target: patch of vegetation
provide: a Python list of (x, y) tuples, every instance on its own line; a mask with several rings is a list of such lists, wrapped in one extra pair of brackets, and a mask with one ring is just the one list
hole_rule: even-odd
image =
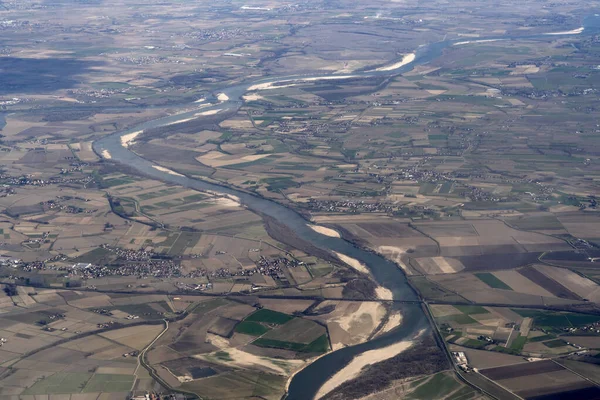
[(298, 183), (294, 181), (291, 177), (276, 177), (272, 178), (265, 178), (260, 181), (267, 184), (267, 190), (272, 191), (276, 191), (289, 188), (298, 186)]
[(294, 318), (289, 315), (275, 311), (267, 309), (260, 309), (252, 314), (245, 318), (245, 321), (258, 322), (265, 322), (263, 323), (282, 325)]
[(216, 298), (211, 300), (202, 302), (196, 305), (191, 311), (191, 313), (198, 314), (204, 314), (209, 312), (221, 306), (228, 304), (229, 300), (221, 298)]
[(215, 354), (215, 358), (216, 356), (219, 360), (226, 361), (233, 361), (228, 352), (224, 351), (220, 351), (216, 353)]
[(431, 399), (444, 398), (445, 395), (449, 394), (458, 389), (461, 385), (449, 374), (442, 372), (433, 376), (433, 377), (413, 391), (410, 395), (405, 398), (410, 399)]
[(529, 338), (528, 341), (533, 343), (534, 342), (540, 342), (553, 339), (557, 337), (555, 335), (547, 334), (546, 335), (536, 336), (538, 337)]
[(322, 335), (311, 343), (307, 344), (261, 338), (255, 340), (252, 344), (262, 347), (276, 348), (281, 349), (307, 353), (325, 353), (329, 348), (329, 344), (327, 335)]
[(236, 332), (253, 336), (260, 336), (264, 334), (270, 330), (269, 328), (259, 323), (250, 321), (243, 321), (238, 323), (235, 329)]
[(550, 348), (556, 348), (566, 346), (567, 344), (564, 340), (560, 339), (554, 339), (556, 340), (552, 340), (545, 342), (543, 342), (543, 345)]
[(130, 391), (133, 384), (134, 378), (132, 375), (108, 374), (94, 374), (84, 387), (82, 393), (111, 392), (126, 392)]
[(527, 337), (519, 335), (517, 338), (513, 339), (512, 344), (511, 342), (510, 348), (520, 353), (525, 345), (527, 341)]
[(492, 274), (493, 273), (475, 273), (474, 275), (483, 282), (485, 283), (492, 288), (498, 289), (511, 290), (512, 290), (512, 288)]
[(588, 325), (600, 321), (600, 316), (572, 313), (564, 313), (549, 311), (523, 309), (511, 309), (522, 317), (529, 317), (533, 319), (535, 326), (554, 328), (561, 327), (578, 327)]
[(474, 319), (465, 314), (455, 314), (453, 315), (444, 316), (440, 317), (437, 317), (436, 320), (440, 323), (454, 322), (461, 325), (478, 323)]
[(109, 255), (113, 254), (109, 250), (99, 247), (81, 255), (71, 260), (75, 263), (89, 263), (98, 265), (107, 263), (110, 258)]
[(479, 349), (483, 349), (490, 343), (482, 341), (474, 339), (468, 339), (466, 342), (462, 343), (462, 346), (470, 348)]
[(471, 305), (455, 305), (454, 307), (456, 308), (465, 314), (470, 315), (484, 314), (488, 314), (489, 312), (488, 310), (481, 306)]

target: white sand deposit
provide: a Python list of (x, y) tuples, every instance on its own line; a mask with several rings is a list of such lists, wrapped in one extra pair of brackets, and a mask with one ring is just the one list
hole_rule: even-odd
[(413, 346), (414, 341), (410, 340), (405, 340), (383, 348), (367, 351), (357, 356), (346, 366), (323, 384), (315, 397), (318, 400), (342, 384), (357, 377), (363, 368), (369, 365), (384, 361), (393, 357), (399, 354)]
[(393, 295), (392, 291), (384, 287), (380, 286), (375, 289), (378, 298), (382, 300), (393, 300)]
[(101, 154), (103, 158), (107, 159), (111, 159), (112, 157), (109, 151), (107, 150), (103, 150)]
[(484, 39), (480, 40), (464, 41), (454, 43), (454, 46), (464, 45), (468, 44), (481, 43), (495, 42), (497, 41), (508, 40), (506, 39)]
[(389, 316), (388, 320), (385, 324), (380, 333), (386, 333), (401, 325), (402, 319), (402, 314), (399, 312), (394, 312)]
[(185, 176), (167, 168), (157, 165), (153, 165), (152, 167), (157, 170), (173, 175), (178, 176)]
[(223, 110), (221, 109), (216, 109), (214, 110), (210, 110), (194, 114), (196, 115), (194, 116), (205, 116), (214, 115)]
[(258, 356), (238, 349), (229, 347), (231, 348), (224, 348), (219, 351), (226, 351), (229, 357), (233, 361), (225, 361), (211, 354), (193, 356), (196, 358), (203, 359), (212, 362), (229, 366), (235, 366), (245, 368), (257, 369), (285, 376), (289, 376), (291, 371), (296, 369), (304, 365), (304, 361), (300, 360), (286, 360), (272, 359), (268, 357)]
[(143, 132), (142, 130), (138, 131), (121, 136), (121, 143), (123, 147), (127, 147), (131, 146), (134, 142), (135, 138)]
[(403, 263), (401, 258), (403, 254), (405, 254), (409, 247), (403, 248), (405, 247), (391, 246), (378, 246), (376, 249), (377, 252), (395, 263), (408, 275), (412, 275), (412, 271)]
[(163, 126), (169, 126), (186, 122), (190, 121), (196, 118), (192, 117), (190, 118), (189, 118), (178, 120), (168, 123), (165, 125)]
[(310, 224), (307, 224), (307, 226), (316, 232), (329, 237), (340, 238), (341, 238), (341, 235), (336, 230), (322, 226)]
[(334, 253), (340, 260), (354, 269), (360, 272), (367, 274), (371, 273), (370, 272), (366, 266), (359, 261), (353, 258), (338, 252), (334, 252)]
[(264, 99), (264, 97), (254, 93), (252, 94), (250, 94), (243, 96), (243, 100), (248, 102), (251, 101), (258, 101)]
[(239, 207), (241, 204), (238, 202), (232, 199), (225, 197), (220, 197), (215, 199), (215, 203), (219, 205), (219, 206), (231, 208), (235, 207)]
[(574, 29), (570, 31), (566, 31), (549, 33), (545, 33), (545, 35), (574, 35), (579, 34), (583, 32), (585, 28), (583, 27), (579, 27), (581, 28)]
[(415, 53), (411, 53), (403, 56), (402, 60), (396, 63), (390, 65), (377, 68), (375, 71), (392, 71), (399, 68), (403, 66), (411, 63), (415, 60), (416, 56)]
[(357, 75), (339, 75), (334, 76), (323, 76), (317, 77), (303, 78), (299, 80), (301, 81), (310, 82), (322, 80), (335, 80), (348, 79), (357, 77)]
[(220, 101), (228, 101), (229, 99), (229, 97), (224, 93), (220, 93), (217, 95), (217, 99)]
[(251, 86), (246, 90), (250, 91), (269, 90), (273, 89), (284, 88), (294, 86), (298, 84), (297, 82), (312, 82), (322, 80), (340, 80), (352, 78), (356, 77), (356, 75), (338, 75), (334, 76), (328, 75), (323, 76), (310, 77), (277, 81), (268, 82), (257, 84)]
[(285, 88), (294, 86), (297, 85), (293, 83), (282, 85), (274, 85), (279, 82), (268, 82), (266, 83), (256, 84), (249, 87), (247, 91), (269, 90), (274, 89)]

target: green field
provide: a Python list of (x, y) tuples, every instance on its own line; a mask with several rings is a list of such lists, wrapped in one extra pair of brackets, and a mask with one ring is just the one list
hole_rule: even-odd
[(490, 273), (475, 273), (474, 275), (483, 282), (485, 283), (492, 288), (498, 289), (511, 290), (512, 290), (512, 288), (492, 274)]
[(470, 315), (483, 314), (487, 314), (490, 312), (484, 308), (484, 307), (479, 306), (463, 305), (455, 305), (454, 307), (456, 308), (465, 314)]
[(119, 178), (115, 178), (103, 179), (100, 185), (104, 188), (110, 188), (116, 186), (128, 184), (135, 182), (135, 181), (137, 181), (130, 177), (123, 177)]
[(528, 342), (541, 342), (546, 340), (550, 340), (556, 338), (556, 336), (554, 335), (546, 334), (548, 335), (543, 335), (531, 338), (529, 338)]
[(461, 384), (454, 379), (451, 375), (444, 372), (433, 375), (433, 376), (414, 390), (411, 394), (406, 397), (408, 399), (436, 399), (443, 398), (461, 387)]
[(226, 304), (230, 303), (230, 301), (226, 299), (220, 298), (214, 298), (214, 299), (198, 303), (191, 311), (192, 313), (197, 314), (203, 314), (211, 311)]
[(84, 388), (92, 376), (92, 373), (69, 373), (59, 372), (37, 381), (31, 386), (21, 394), (28, 395), (61, 394), (80, 393)]
[(284, 324), (295, 317), (282, 313), (266, 309), (260, 309), (252, 314), (245, 318), (245, 321), (257, 322), (261, 322), (280, 325)]
[(134, 380), (133, 375), (103, 374), (81, 373), (71, 373), (59, 372), (39, 380), (23, 392), (24, 395), (72, 394), (81, 393), (108, 392), (108, 393), (127, 392), (131, 390)]
[(543, 342), (543, 345), (550, 348), (555, 348), (562, 347), (567, 345), (565, 341), (561, 339), (554, 339), (556, 340), (552, 340), (545, 342)]
[(251, 343), (261, 347), (277, 348), (299, 352), (310, 353), (323, 353), (329, 350), (329, 342), (326, 334), (325, 334), (308, 344), (290, 342), (268, 339), (260, 338)]
[(236, 332), (253, 336), (260, 336), (264, 334), (270, 330), (270, 329), (263, 325), (259, 323), (250, 321), (243, 321), (236, 325), (235, 331)]
[[(161, 319), (164, 317), (159, 313), (163, 312), (166, 313), (172, 312), (166, 301), (159, 301), (161, 302), (120, 305), (122, 306), (105, 307), (109, 310), (119, 310), (132, 315), (136, 315), (143, 319)], [(154, 308), (151, 306), (154, 305)], [(148, 314), (150, 315), (143, 315)]]
[(511, 342), (510, 348), (518, 352), (521, 352), (527, 341), (527, 337), (525, 336), (518, 336), (517, 338), (513, 339), (512, 344)]
[(472, 318), (465, 314), (457, 314), (453, 315), (450, 315), (441, 317), (437, 317), (436, 319), (439, 323), (443, 323), (454, 322), (461, 325), (470, 324), (476, 323), (476, 321)]
[(94, 374), (90, 380), (87, 383), (81, 393), (108, 392), (129, 392), (133, 386), (134, 376), (132, 375), (104, 374)]
[(600, 316), (589, 315), (573, 313), (562, 313), (550, 311), (533, 310), (525, 309), (511, 309), (515, 312), (523, 317), (529, 317), (534, 319), (534, 325), (537, 326), (552, 328), (565, 327), (576, 327), (588, 325), (600, 321)]
[(85, 263), (100, 264), (104, 260), (108, 259), (111, 252), (104, 248), (98, 247), (73, 259), (73, 263)]

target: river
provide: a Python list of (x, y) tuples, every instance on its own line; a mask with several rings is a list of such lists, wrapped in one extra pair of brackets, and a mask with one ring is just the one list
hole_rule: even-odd
[[(316, 80), (337, 77), (333, 74), (314, 76), (292, 76), (276, 78), (266, 78), (222, 89), (216, 93), (224, 93), (229, 99), (218, 104), (143, 123), (129, 130), (112, 134), (94, 142), (93, 149), (99, 155), (109, 153), (112, 161), (124, 164), (152, 178), (163, 181), (202, 191), (212, 191), (236, 197), (248, 209), (271, 217), (295, 232), (298, 237), (320, 249), (338, 252), (355, 259), (366, 265), (377, 282), (392, 292), (395, 300), (416, 300), (417, 296), (407, 282), (406, 276), (395, 264), (381, 256), (358, 248), (343, 239), (325, 236), (314, 231), (307, 226), (307, 221), (300, 215), (291, 209), (272, 201), (247, 193), (201, 180), (173, 174), (153, 168), (156, 164), (139, 156), (121, 144), (121, 137), (136, 131), (162, 126), (178, 121), (194, 117), (199, 112), (221, 109), (237, 110), (243, 103), (241, 97), (252, 86), (257, 84), (285, 82), (290, 80), (307, 79)], [(428, 326), (427, 319), (419, 304), (395, 304), (401, 309), (403, 316), (402, 324), (399, 328), (366, 343), (341, 349), (323, 356), (295, 375), (288, 386), (287, 400), (305, 400), (313, 398), (323, 383), (350, 362), (354, 356), (368, 350), (387, 346), (405, 340), (410, 340), (424, 327)], [(352, 78), (392, 77), (411, 70), (415, 65), (425, 64), (441, 55), (444, 49), (461, 40), (439, 42), (422, 46), (417, 49), (414, 61), (394, 70), (359, 72), (350, 74)], [(595, 14), (584, 19), (585, 32), (597, 31), (600, 26), (600, 18)], [(476, 38), (480, 40), (550, 38), (543, 35), (533, 36)]]

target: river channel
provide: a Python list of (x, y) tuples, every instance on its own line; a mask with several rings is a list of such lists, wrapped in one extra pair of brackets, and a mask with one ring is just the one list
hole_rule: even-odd
[[(146, 122), (126, 131), (118, 132), (105, 137), (94, 142), (93, 148), (98, 155), (110, 153), (111, 161), (127, 165), (145, 175), (158, 180), (202, 191), (211, 191), (235, 197), (250, 210), (272, 217), (292, 231), (300, 238), (320, 249), (342, 253), (359, 261), (366, 265), (377, 282), (392, 292), (395, 300), (417, 300), (417, 296), (407, 282), (406, 276), (398, 266), (379, 255), (358, 248), (343, 239), (325, 236), (314, 231), (307, 226), (307, 220), (291, 209), (272, 201), (228, 187), (155, 169), (157, 164), (141, 157), (121, 144), (121, 136), (146, 129), (158, 127), (194, 117), (203, 118), (196, 113), (219, 109), (237, 110), (243, 103), (241, 97), (253, 85), (264, 83), (277, 83), (304, 79), (319, 80), (331, 79), (337, 75), (321, 75), (319, 76), (295, 76), (262, 79), (222, 89), (216, 93), (224, 93), (228, 99), (217, 104), (199, 109)], [(332, 352), (322, 357), (302, 370), (293, 377), (288, 387), (287, 400), (308, 400), (314, 398), (322, 384), (351, 361), (353, 357), (368, 350), (384, 347), (405, 340), (410, 340), (422, 329), (428, 326), (428, 321), (419, 304), (396, 304), (395, 307), (400, 308), (403, 316), (402, 325), (396, 329), (371, 341)], [(440, 56), (445, 48), (456, 44), (459, 40), (431, 43), (416, 49), (414, 61), (395, 70), (358, 72), (348, 75), (353, 78), (392, 77), (409, 71), (416, 65), (425, 64)], [(600, 25), (600, 18), (595, 14), (584, 19), (585, 33), (592, 31), (597, 32)], [(535, 36), (478, 38), (475, 40), (511, 40), (541, 38), (552, 39), (548, 36), (537, 35)]]

